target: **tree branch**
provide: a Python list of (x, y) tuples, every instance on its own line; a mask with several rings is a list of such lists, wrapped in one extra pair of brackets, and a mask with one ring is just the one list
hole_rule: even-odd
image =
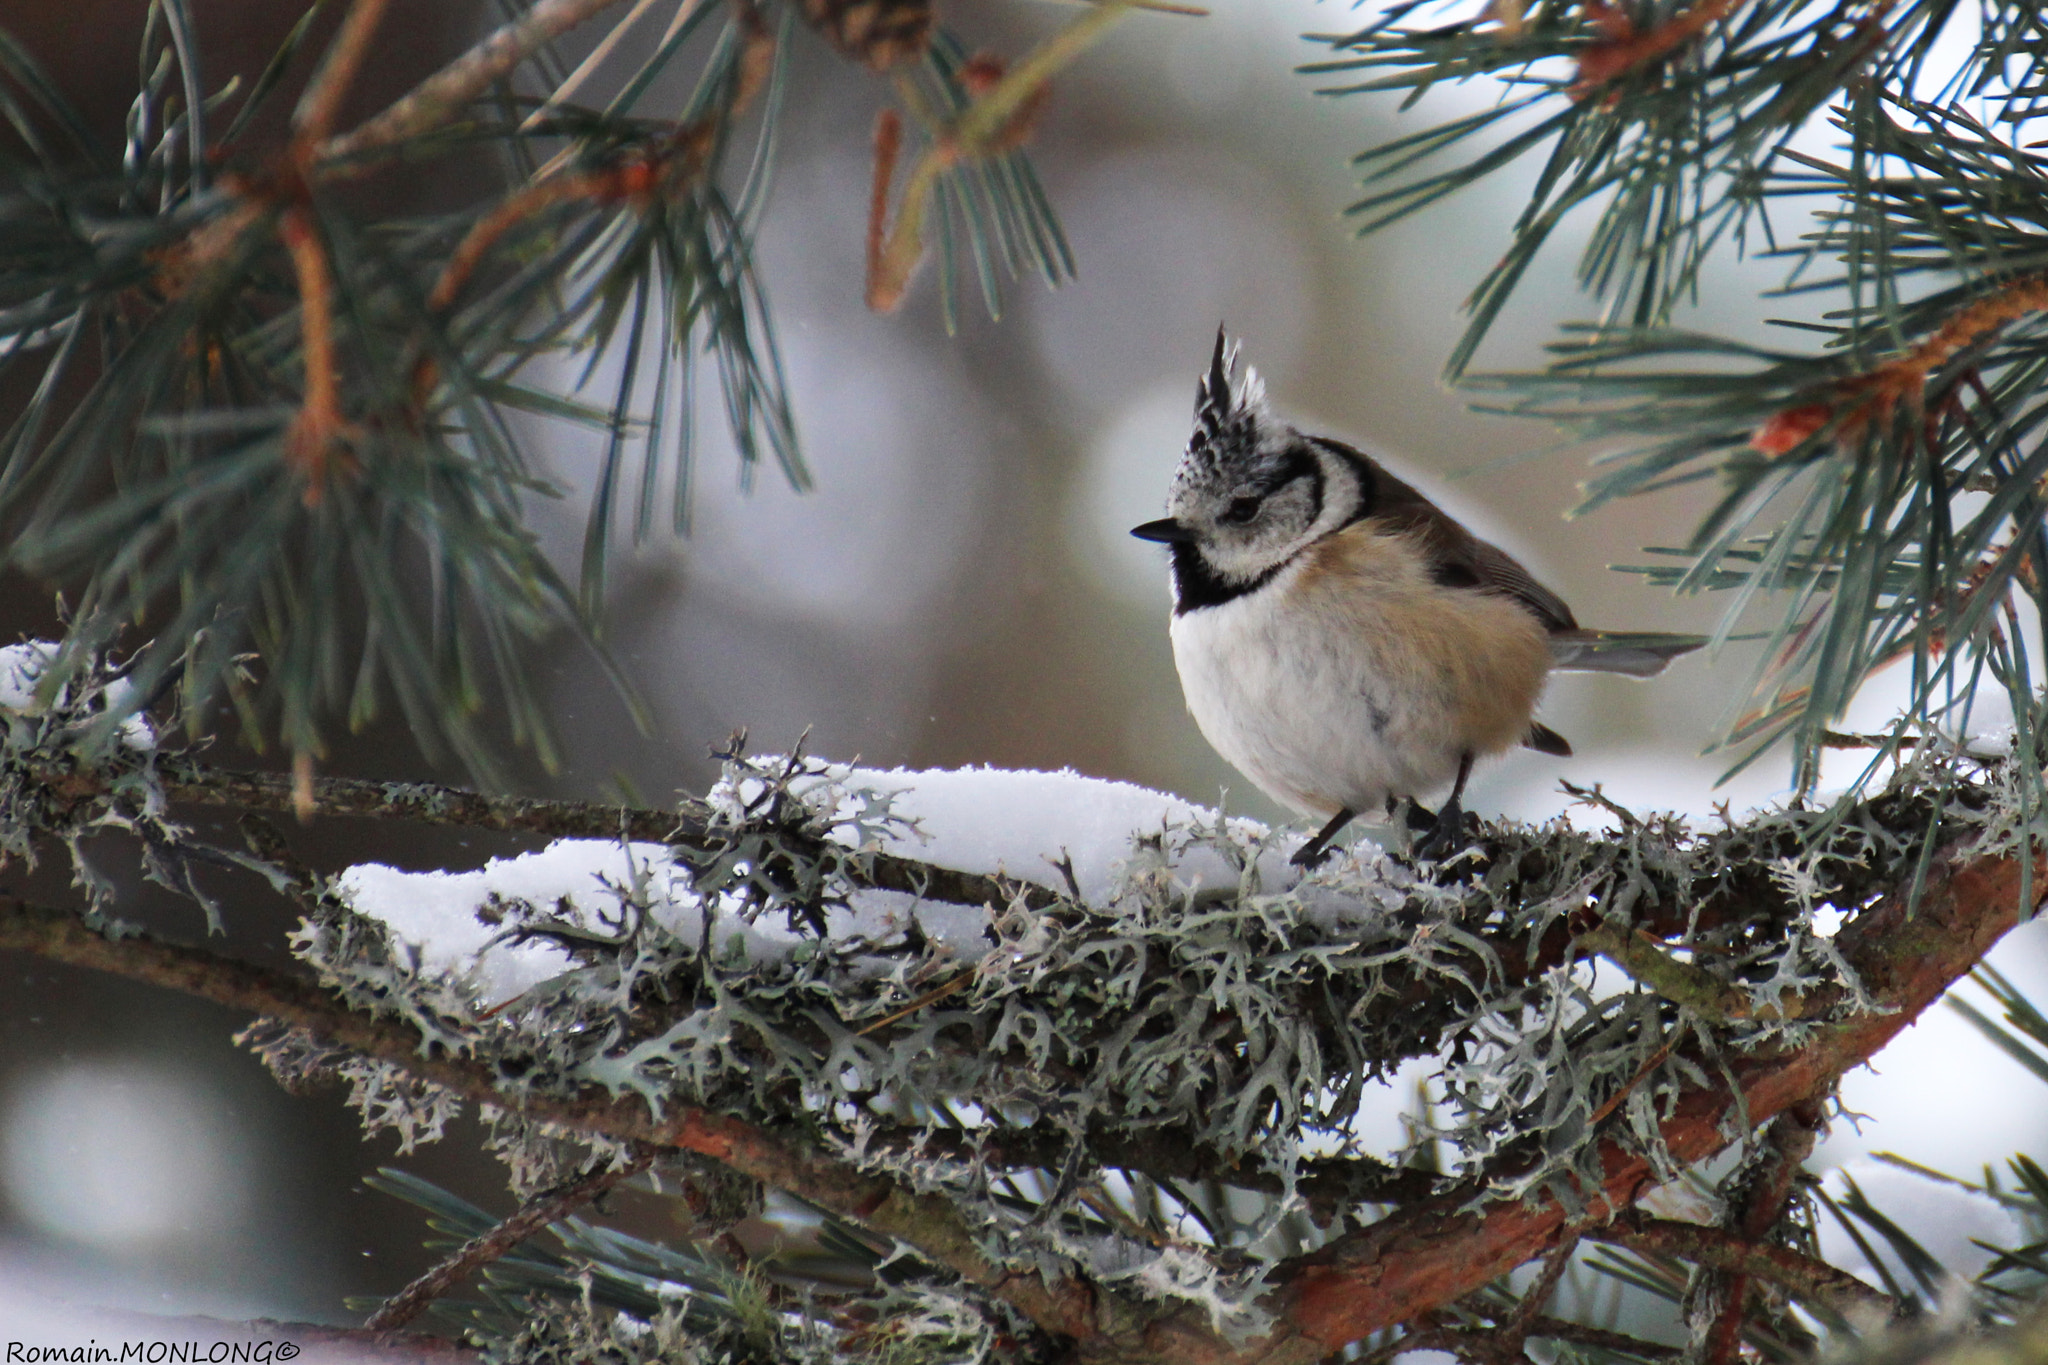
[(355, 158), (413, 137), (451, 119), (548, 42), (622, 0), (540, 0), (520, 18), (506, 24), (381, 112), (349, 133), (329, 139), (319, 148), (319, 160), (329, 163)]
[[(712, 842), (702, 823), (678, 812), (577, 801), (486, 796), (470, 790), (430, 783), (403, 783), (321, 776), (312, 785), (314, 814), (405, 821), (539, 835), (663, 843), (688, 851), (706, 851)], [(856, 855), (848, 854), (846, 872), (858, 885), (956, 904), (1005, 906), (1016, 900), (1039, 910), (1060, 902), (1054, 891), (1030, 881), (964, 872), (886, 853)], [(287, 774), (214, 768), (175, 756), (162, 756), (156, 768), (166, 799), (174, 803), (290, 813), (298, 812), (292, 778)], [(39, 774), (57, 796), (74, 801), (112, 798), (116, 785), (104, 775), (89, 771), (45, 771)], [(829, 851), (820, 839), (814, 851)]]
[[(487, 1066), (446, 1056), (425, 1056), (418, 1033), (399, 1020), (361, 1016), (307, 980), (141, 934), (104, 938), (71, 913), (0, 896), (0, 950), (12, 949), (177, 990), (238, 1010), (282, 1021), (447, 1089), (467, 1100), (512, 1108), (531, 1119), (579, 1131), (706, 1155), (745, 1175), (799, 1196), (917, 1248), (920, 1254), (989, 1292), (1047, 1331), (1082, 1338), (1096, 1335), (1097, 1311), (1111, 1306), (1107, 1293), (1079, 1281), (998, 1266), (981, 1253), (974, 1230), (945, 1197), (915, 1191), (781, 1139), (743, 1121), (691, 1107), (676, 1107), (657, 1117), (636, 1099), (613, 1099), (593, 1087), (574, 1097), (504, 1093)], [(1143, 1311), (1133, 1303), (1118, 1315), (1129, 1318)]]
[[(1384, 1220), (1283, 1266), (1283, 1285), (1270, 1304), (1283, 1325), (1258, 1348), (1261, 1365), (1306, 1365), (1368, 1334), (1406, 1321), (1474, 1290), (1546, 1250), (1567, 1230), (1568, 1213), (1554, 1198), (1501, 1202), (1479, 1212), (1467, 1211), (1470, 1191), (1450, 1193), (1403, 1207)], [(1972, 858), (1953, 844), (1939, 856), (1916, 905), (1907, 889), (1896, 890), (1844, 928), (1836, 942), (1879, 1008), (1825, 1027), (1802, 1049), (1747, 1057), (1733, 1069), (1749, 1123), (1760, 1123), (1828, 1091), (1845, 1071), (1874, 1055), (1965, 973), (2017, 922), (2023, 867), (2015, 857)], [(1661, 1134), (1671, 1159), (1682, 1166), (1704, 1159), (1726, 1145), (1722, 1127), (1735, 1104), (1724, 1087), (1702, 1088), (1681, 1095)], [(1605, 1177), (1599, 1189), (1586, 1192), (1591, 1218), (1620, 1212), (1657, 1181), (1649, 1158), (1609, 1139), (1600, 1152)], [(1511, 1177), (1514, 1168), (1505, 1164), (1484, 1178)]]
[(1590, 1240), (1645, 1254), (1681, 1259), (1703, 1267), (1770, 1281), (1803, 1298), (1826, 1305), (1845, 1316), (1853, 1310), (1876, 1310), (1887, 1316), (1896, 1316), (1902, 1307), (1889, 1296), (1832, 1265), (1778, 1245), (1757, 1242), (1724, 1228), (1649, 1217), (1633, 1212), (1607, 1225), (1586, 1228), (1583, 1235)]
[[(1732, 1191), (1727, 1230), (1740, 1242), (1761, 1251), (1769, 1249), (1768, 1235), (1781, 1219), (1798, 1173), (1812, 1151), (1822, 1119), (1821, 1106), (1812, 1101), (1792, 1106), (1768, 1123), (1758, 1151)], [(1748, 1294), (1751, 1275), (1745, 1267), (1701, 1266), (1687, 1295), (1687, 1312), (1693, 1323), (1701, 1365), (1729, 1365), (1736, 1358), (1749, 1313)]]
[[(1306, 1365), (1359, 1338), (1456, 1300), (1557, 1244), (1574, 1226), (1554, 1198), (1468, 1209), (1477, 1192), (1520, 1169), (1509, 1161), (1403, 1207), (1374, 1225), (1282, 1265), (1266, 1305), (1279, 1324), (1268, 1338), (1238, 1347), (1217, 1331), (1204, 1312), (1184, 1303), (1130, 1300), (1059, 1272), (1014, 1272), (988, 1259), (972, 1227), (952, 1204), (776, 1137), (753, 1124), (691, 1107), (651, 1117), (637, 1098), (614, 1099), (591, 1089), (571, 1097), (504, 1093), (486, 1066), (420, 1054), (415, 1031), (396, 1021), (361, 1018), (305, 980), (268, 973), (197, 950), (139, 938), (109, 941), (67, 914), (0, 901), (0, 945), (153, 981), (294, 1024), (475, 1100), (515, 1107), (535, 1120), (620, 1139), (694, 1151), (892, 1236), (1010, 1305), (1044, 1329), (1074, 1339), (1079, 1355), (1191, 1365)], [(1939, 855), (1911, 915), (1903, 889), (1854, 914), (1835, 942), (1878, 1009), (1817, 1026), (1800, 1049), (1747, 1056), (1732, 1070), (1750, 1123), (1761, 1123), (1828, 1090), (1846, 1069), (1869, 1058), (1973, 965), (2017, 918), (2021, 865), (2010, 856), (1975, 858), (1955, 843)], [(706, 836), (672, 813), (570, 803), (492, 799), (457, 790), (325, 779), (315, 789), (316, 804), (332, 813), (398, 816), (540, 832), (687, 840)], [(215, 773), (169, 755), (159, 760), (165, 792), (173, 799), (288, 809), (291, 785), (282, 775)], [(1702, 1159), (1723, 1147), (1734, 1097), (1719, 1084), (1681, 1095), (1662, 1132), (1670, 1157), (1682, 1165)], [(1598, 1155), (1606, 1177), (1585, 1199), (1595, 1219), (1625, 1210), (1657, 1178), (1649, 1159), (1610, 1139)], [(1723, 913), (1747, 919), (1730, 885), (1676, 877), (1673, 904), (1655, 906), (1654, 916), (1687, 913), (1675, 892), (1693, 886), (1693, 908), (1719, 901)], [(102, 777), (61, 774), (47, 778), (55, 795), (113, 798)], [(1846, 1006), (1839, 992), (1813, 991), (1808, 1001), (1814, 1019)], [(902, 876), (923, 878), (932, 870), (904, 860)]]
[(315, 149), (329, 137), (354, 78), (368, 54), (370, 43), (390, 0), (354, 0), (321, 65), (302, 96), (294, 115), (294, 134), (305, 162), (309, 164)]
[(654, 1149), (644, 1149), (622, 1165), (592, 1172), (539, 1196), (499, 1224), (471, 1239), (383, 1303), (363, 1324), (365, 1331), (391, 1330), (406, 1325), (470, 1274), (507, 1254), (519, 1244), (651, 1166), (658, 1155)]
[(1569, 90), (1572, 99), (1582, 99), (1598, 88), (1670, 55), (1734, 9), (1742, 0), (1703, 0), (1647, 31), (1638, 31), (1626, 10), (1603, 0), (1587, 0), (1584, 6), (1586, 16), (1603, 34), (1579, 53), (1576, 77)]

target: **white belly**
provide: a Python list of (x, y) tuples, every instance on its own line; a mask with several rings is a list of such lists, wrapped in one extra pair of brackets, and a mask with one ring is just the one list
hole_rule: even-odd
[[(1294, 593), (1290, 571), (1257, 592), (1172, 618), (1171, 638), (1188, 708), (1210, 745), (1272, 798), (1299, 811), (1326, 817), (1341, 808), (1373, 816), (1393, 798), (1427, 796), (1451, 785), (1464, 755), (1499, 752), (1524, 734), (1547, 665), (1518, 666), (1506, 688), (1498, 670), (1465, 666), (1508, 623), (1525, 656), (1542, 648), (1537, 627), (1522, 609), (1484, 594), (1427, 590), (1362, 605), (1359, 594)], [(1406, 647), (1427, 629), (1429, 649)]]

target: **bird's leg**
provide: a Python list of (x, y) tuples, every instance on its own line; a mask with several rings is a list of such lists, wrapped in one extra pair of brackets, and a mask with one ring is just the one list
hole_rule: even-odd
[(1328, 855), (1330, 841), (1354, 818), (1354, 812), (1348, 808), (1341, 808), (1325, 825), (1321, 830), (1289, 860), (1292, 865), (1311, 869), (1320, 864)]
[(1462, 804), (1462, 796), (1474, 762), (1474, 756), (1467, 752), (1461, 755), (1458, 771), (1451, 794), (1437, 814), (1434, 828), (1414, 849), (1416, 856), (1434, 859), (1452, 850), (1462, 835), (1466, 817)]

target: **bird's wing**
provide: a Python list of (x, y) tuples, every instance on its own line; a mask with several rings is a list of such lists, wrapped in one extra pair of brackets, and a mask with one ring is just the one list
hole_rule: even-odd
[(1549, 632), (1577, 630), (1577, 622), (1567, 603), (1539, 582), (1513, 556), (1473, 534), (1421, 493), (1361, 453), (1340, 443), (1319, 438), (1323, 444), (1362, 466), (1373, 487), (1367, 517), (1392, 529), (1415, 535), (1428, 559), (1431, 576), (1440, 584), (1486, 591), (1510, 597), (1529, 609)]

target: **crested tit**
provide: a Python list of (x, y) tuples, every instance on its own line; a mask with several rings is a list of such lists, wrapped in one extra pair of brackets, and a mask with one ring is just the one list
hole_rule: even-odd
[(1271, 415), (1256, 372), (1239, 373), (1237, 347), (1219, 330), (1213, 361), (1198, 388), (1194, 433), (1173, 477), (1165, 518), (1133, 528), (1132, 535), (1169, 545), (1175, 601), (1170, 632), (1187, 706), (1212, 747), (1277, 802), (1329, 820), (1293, 861), (1312, 866), (1353, 815), (1451, 786), (1424, 850), (1441, 851), (1461, 828), (1463, 792), (1475, 759), (1519, 745), (1567, 757), (1570, 743), (1532, 717), (1552, 667), (1650, 676), (1704, 642), (1702, 637), (1580, 629), (1569, 607), (1506, 553), (1481, 539), (1363, 453), (1338, 441), (1302, 432)]

